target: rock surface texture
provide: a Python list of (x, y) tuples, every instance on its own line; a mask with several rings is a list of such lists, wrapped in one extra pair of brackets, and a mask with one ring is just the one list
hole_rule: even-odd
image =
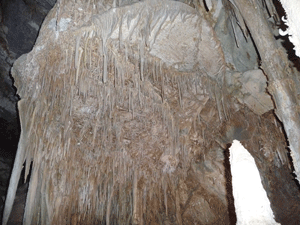
[[(16, 94), (16, 90), (13, 84), (13, 80), (10, 73), (11, 68), (16, 59), (23, 54), (31, 51), (36, 39), (38, 32), (43, 20), (49, 11), (54, 5), (57, 0), (1, 0), (0, 3), (0, 138), (1, 142), (0, 149), (0, 198), (5, 199), (7, 189), (13, 165), (13, 160), (16, 153), (20, 132), (19, 117), (17, 109), (17, 102), (19, 99)], [(0, 207), (0, 220), (2, 217), (2, 207)]]
[[(18, 58), (13, 67), (12, 72), (20, 99), (18, 106), (22, 131), (3, 213), (3, 223), (6, 224), (12, 209), (16, 191), (24, 161), (26, 178), (32, 165), (29, 188), (26, 200), (23, 224), (232, 224), (236, 222), (230, 179), (230, 174), (225, 151), (233, 139), (240, 140), (254, 157), (277, 222), (284, 224), (294, 224), (299, 221), (300, 199), (299, 191), (293, 179), (291, 166), (288, 157), (286, 140), (281, 125), (274, 114), (272, 101), (265, 91), (267, 81), (258, 68), (256, 51), (249, 35), (246, 47), (238, 47), (235, 38), (244, 33), (234, 22), (230, 22), (230, 6), (222, 6), (222, 1), (217, 1), (208, 7), (197, 1), (187, 2), (163, 0), (129, 1), (76, 1), (62, 0), (57, 2), (44, 21), (32, 51)], [(243, 35), (237, 40), (239, 44), (245, 41)], [(234, 56), (229, 56), (230, 49), (234, 49)]]

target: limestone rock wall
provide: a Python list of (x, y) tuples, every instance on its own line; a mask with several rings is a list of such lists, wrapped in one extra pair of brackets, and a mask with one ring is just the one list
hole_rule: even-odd
[[(16, 61), (12, 71), (21, 100), (18, 104), (22, 131), (5, 207), (4, 225), (10, 212), (23, 164), (26, 160), (25, 177), (29, 172), (31, 161), (32, 169), (24, 216), (24, 224), (208, 224), (228, 224), (235, 219), (232, 210), (232, 197), (229, 190), (224, 150), (233, 139), (240, 139), (252, 153), (264, 178), (263, 184), (271, 198), (271, 206), (274, 210), (275, 219), (283, 221), (295, 213), (288, 205), (299, 199), (295, 185), (284, 186), (285, 181), (292, 179), (291, 175), (280, 177), (290, 171), (284, 135), (276, 119), (270, 111), (272, 104), (263, 115), (256, 114), (254, 109), (238, 100), (235, 93), (241, 89), (224, 80), (230, 71), (221, 44), (213, 28), (213, 22), (201, 5), (192, 7), (181, 2), (167, 1), (120, 2), (90, 1), (59, 1), (46, 17), (33, 50)], [(275, 192), (280, 188), (296, 195), (285, 200), (285, 194)], [(283, 215), (279, 214), (283, 204), (288, 210)]]

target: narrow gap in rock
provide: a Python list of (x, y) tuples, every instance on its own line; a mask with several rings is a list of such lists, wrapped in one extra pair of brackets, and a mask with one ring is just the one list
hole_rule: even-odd
[(236, 216), (234, 202), (232, 186), (232, 177), (231, 173), (229, 157), (230, 157), (229, 149), (231, 146), (230, 142), (229, 144), (227, 144), (226, 148), (224, 151), (224, 166), (225, 170), (226, 186), (226, 197), (228, 205), (228, 211), (229, 215), (230, 225), (235, 225), (237, 221), (237, 217)]

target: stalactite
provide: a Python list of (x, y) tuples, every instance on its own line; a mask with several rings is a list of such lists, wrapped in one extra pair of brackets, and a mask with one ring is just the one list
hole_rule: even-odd
[[(196, 49), (192, 52), (198, 60), (193, 69), (183, 67), (180, 70), (152, 51), (155, 46), (159, 47), (165, 27), (173, 26), (177, 29), (188, 27), (190, 17), (196, 21), (190, 29), (201, 32), (203, 26), (213, 32), (211, 27), (204, 23), (205, 18), (193, 9), (179, 2), (159, 1), (147, 1), (106, 10), (89, 20), (93, 25), (77, 28), (75, 21), (71, 30), (67, 30), (63, 37), (69, 42), (68, 48), (64, 46), (44, 47), (50, 51), (47, 65), (43, 70), (46, 75), (39, 74), (39, 82), (43, 88), (37, 96), (43, 103), (36, 106), (34, 101), (21, 109), (27, 119), (22, 122), (30, 134), (32, 144), (26, 147), (36, 149), (31, 153), (26, 150), (27, 172), (32, 156), (34, 164), (25, 224), (33, 223), (39, 214), (43, 217), (41, 221), (51, 224), (63, 224), (66, 220), (73, 224), (115, 224), (148, 224), (151, 220), (181, 224), (190, 219), (192, 213), (197, 214), (197, 208), (184, 209), (185, 201), (193, 183), (202, 177), (207, 176), (203, 181), (214, 182), (216, 186), (224, 186), (211, 178), (214, 174), (203, 166), (205, 162), (219, 159), (223, 156), (210, 154), (202, 149), (215, 149), (215, 143), (211, 140), (212, 135), (219, 132), (219, 126), (213, 127), (218, 115), (216, 109), (230, 119), (225, 108), (226, 103), (221, 99), (222, 89), (218, 90), (217, 81), (212, 77), (221, 75), (224, 68), (210, 68), (206, 65), (198, 65), (203, 62)], [(218, 189), (211, 188), (219, 202), (226, 201), (225, 195), (219, 194)], [(165, 163), (161, 158), (167, 154), (175, 162), (167, 162), (171, 169), (164, 169)], [(213, 218), (198, 218), (197, 223), (220, 221), (217, 216)], [(220, 165), (211, 163), (216, 171), (221, 171)], [(210, 76), (198, 70), (202, 66)], [(214, 42), (209, 50), (219, 48)], [(227, 209), (223, 208), (215, 211), (225, 213)], [(76, 12), (78, 19), (83, 19), (81, 13)], [(201, 42), (198, 36), (195, 37), (197, 45)], [(176, 182), (181, 183), (184, 188), (178, 185), (174, 188)], [(94, 1), (87, 4), (96, 7)], [(215, 64), (222, 63), (218, 58)], [(205, 205), (206, 200), (198, 203)], [(195, 196), (202, 196), (198, 191)], [(37, 121), (48, 126), (39, 125)], [(195, 138), (190, 137), (194, 131)]]

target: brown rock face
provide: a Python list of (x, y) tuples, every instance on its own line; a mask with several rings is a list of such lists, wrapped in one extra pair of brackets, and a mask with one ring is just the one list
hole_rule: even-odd
[[(229, 92), (224, 81), (227, 66), (219, 40), (201, 8), (195, 9), (183, 3), (168, 1), (148, 1), (112, 8), (110, 4), (91, 1), (87, 3), (60, 1), (45, 19), (34, 49), (17, 60), (12, 71), (21, 100), (19, 106), (22, 132), (4, 215), (8, 215), (24, 160), (26, 160), (26, 175), (32, 160), (33, 164), (24, 217), (24, 224), (214, 224), (230, 224), (234, 219), (230, 189), (230, 179), (224, 151), (234, 138), (241, 140), (254, 156), (264, 178), (264, 185), (270, 195), (277, 220), (283, 220), (287, 217), (293, 215), (292, 211), (280, 216), (275, 196), (283, 199), (282, 203), (288, 207), (291, 202), (284, 200), (285, 194), (276, 192), (276, 187), (296, 193), (295, 183), (285, 187), (280, 177), (290, 171), (284, 134), (271, 111), (260, 116), (234, 99), (234, 91)], [(286, 175), (286, 180), (292, 179), (290, 175)], [(299, 193), (293, 199), (299, 200)]]

